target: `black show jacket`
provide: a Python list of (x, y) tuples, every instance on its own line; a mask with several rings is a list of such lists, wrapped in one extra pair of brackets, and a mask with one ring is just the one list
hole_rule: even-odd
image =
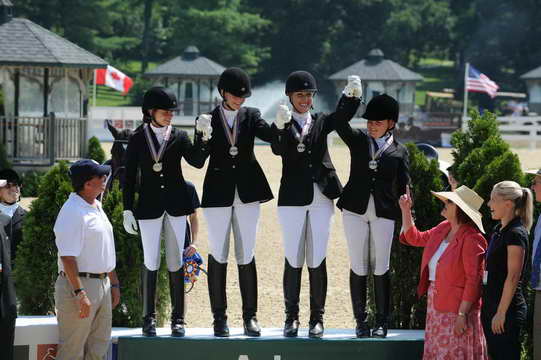
[(4, 228), (6, 234), (10, 240), (11, 248), (11, 256), (13, 263), (15, 263), (16, 253), (16, 249), (18, 245), (22, 242), (23, 238), (23, 221), (28, 211), (25, 210), (19, 205), (11, 218), (9, 223)]
[[(201, 169), (204, 164), (204, 150), (193, 146), (186, 132), (173, 128), (169, 139), (160, 161), (162, 165), (162, 171), (156, 173), (152, 168), (154, 162), (147, 144), (143, 126), (140, 126), (130, 137), (126, 154), (126, 179), (123, 189), (123, 201), (125, 210), (134, 210), (135, 188), (138, 170), (140, 170), (140, 185), (138, 190), (139, 196), (137, 205), (135, 209), (135, 218), (140, 219), (154, 219), (159, 217), (165, 212), (172, 216), (181, 216), (193, 213), (192, 201), (188, 194), (181, 167), (181, 158), (184, 157), (190, 165)], [(154, 132), (150, 130), (151, 137), (154, 143), (157, 152), (160, 147)]]
[(338, 207), (361, 215), (366, 212), (371, 193), (374, 198), (376, 216), (392, 220), (397, 220), (402, 216), (398, 203), (399, 197), (406, 192), (406, 186), (410, 183), (409, 170), (409, 160), (407, 148), (395, 140), (379, 159), (377, 170), (370, 170), (368, 164), (370, 159), (369, 141), (374, 141), (363, 131), (359, 129), (352, 129), (346, 118), (336, 120), (336, 131), (349, 148), (351, 157), (350, 168), (350, 177), (337, 203)]
[(356, 112), (360, 102), (358, 99), (343, 96), (340, 100), (336, 111), (330, 114), (318, 113), (312, 116), (312, 124), (309, 133), (304, 137), (305, 152), (297, 152), (299, 142), (295, 136), (294, 119), (286, 123), (283, 130), (276, 129), (280, 134), (271, 145), (273, 153), (282, 157), (282, 175), (278, 201), (278, 206), (302, 206), (309, 205), (313, 200), (313, 183), (316, 183), (323, 194), (330, 199), (336, 199), (342, 193), (342, 186), (336, 172), (328, 151), (327, 135), (334, 130), (337, 117), (343, 118), (343, 121), (349, 121)]
[(2, 272), (0, 272), (0, 319), (14, 319), (17, 315), (17, 307), (14, 281), (12, 273), (12, 269), (11, 244), (10, 240), (4, 231), (4, 227), (10, 220), (8, 216), (4, 214), (0, 214), (0, 261), (2, 264)]
[(223, 128), (220, 105), (211, 112), (212, 117), (211, 124), (213, 130), (211, 139), (206, 143), (202, 141), (202, 134), (196, 132), (195, 139), (195, 146), (205, 150), (205, 155), (210, 157), (208, 166), (203, 185), (202, 207), (227, 207), (233, 204), (236, 187), (241, 201), (245, 203), (256, 202), (265, 202), (272, 199), (273, 195), (267, 180), (255, 156), (254, 149), (254, 140), (256, 136), (263, 141), (272, 142), (277, 133), (266, 121), (262, 119), (259, 110), (255, 108), (243, 107), (239, 110), (239, 126), (236, 144), (239, 153), (234, 157), (229, 154), (230, 145)]

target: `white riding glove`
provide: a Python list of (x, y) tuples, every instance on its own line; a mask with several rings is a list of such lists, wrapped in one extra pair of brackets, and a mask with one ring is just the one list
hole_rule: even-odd
[(351, 75), (353, 76), (348, 76), (348, 82), (343, 91), (343, 94), (348, 97), (350, 97), (361, 98), (363, 93), (362, 89), (362, 85), (360, 77), (356, 75)]
[(292, 115), (290, 109), (286, 106), (288, 105), (281, 104), (279, 106), (278, 104), (278, 109), (276, 114), (275, 123), (276, 127), (281, 130), (285, 128), (284, 127), (285, 123), (290, 121)]
[(123, 213), (123, 225), (126, 232), (133, 235), (137, 235), (138, 233), (138, 227), (137, 222), (131, 210), (124, 210)]
[(202, 133), (202, 141), (206, 141), (210, 140), (212, 132), (212, 128), (211, 123), (212, 116), (208, 114), (202, 114), (197, 118), (196, 123), (196, 130), (201, 133)]

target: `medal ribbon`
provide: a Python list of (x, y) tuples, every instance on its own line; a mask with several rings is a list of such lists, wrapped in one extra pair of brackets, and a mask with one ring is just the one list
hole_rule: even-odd
[(151, 155), (155, 162), (155, 163), (159, 163), (170, 136), (171, 135), (172, 127), (171, 125), (168, 126), (166, 131), (164, 135), (164, 140), (160, 146), (160, 147), (157, 153), (150, 133), (150, 128), (149, 124), (145, 124), (144, 128), (145, 136)]
[(236, 115), (233, 124), (233, 129), (230, 129), (229, 125), (228, 125), (223, 106), (220, 107), (220, 108), (223, 127), (227, 138), (231, 146), (235, 146), (238, 134), (238, 128), (240, 109), (239, 110)]
[[(312, 117), (310, 116), (305, 122), (302, 128), (302, 133), (301, 131), (300, 135), (296, 127), (292, 124), (292, 126), (295, 138), (300, 142), (298, 143), (303, 143), (303, 141), (310, 129), (312, 124)], [(292, 120), (295, 121), (297, 120)]]
[(371, 137), (369, 142), (370, 148), (370, 153), (372, 160), (372, 161), (376, 161), (377, 159), (381, 158), (382, 154), (390, 147), (393, 142), (394, 139), (392, 134), (390, 134), (384, 145), (380, 148), (379, 148), (377, 152), (375, 150), (374, 141)]

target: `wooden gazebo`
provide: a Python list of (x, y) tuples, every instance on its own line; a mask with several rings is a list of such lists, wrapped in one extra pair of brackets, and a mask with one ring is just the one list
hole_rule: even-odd
[(396, 98), (400, 105), (400, 114), (409, 115), (414, 111), (415, 101), (415, 93), (416, 83), (422, 81), (423, 77), (419, 74), (414, 72), (391, 60), (384, 58), (383, 52), (379, 49), (374, 49), (369, 52), (367, 57), (348, 67), (333, 74), (329, 78), (335, 85), (337, 91), (342, 91), (347, 82), (348, 75), (359, 75), (363, 84), (364, 97), (367, 103), (374, 96), (382, 93), (386, 93)]
[(223, 66), (201, 55), (197, 47), (193, 46), (188, 46), (184, 51), (182, 55), (168, 61), (145, 73), (144, 76), (151, 79), (154, 85), (161, 85), (169, 88), (176, 92), (181, 107), (178, 116), (185, 117), (191, 117), (202, 112), (208, 112), (218, 103), (217, 100), (218, 95), (215, 89), (218, 78), (225, 69)]
[(59, 159), (76, 159), (83, 156), (86, 148), (86, 119), (89, 94), (87, 89), (95, 68), (105, 68), (108, 64), (102, 59), (27, 19), (12, 17), (12, 3), (8, 0), (0, 0), (0, 84), (4, 101), (4, 107), (0, 109), (0, 141), (5, 148), (9, 159), (17, 165), (48, 165)]
[(541, 114), (541, 66), (540, 66), (520, 76), (521, 79), (525, 81), (527, 86), (528, 92), (528, 105), (529, 111)]

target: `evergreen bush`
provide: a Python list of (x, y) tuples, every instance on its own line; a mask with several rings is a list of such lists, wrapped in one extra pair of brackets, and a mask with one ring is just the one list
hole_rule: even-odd
[(487, 111), (481, 116), (477, 111), (472, 111), (468, 129), (464, 131), (459, 130), (453, 134), (451, 142), (455, 149), (452, 153), (454, 160), (457, 181), (461, 184), (468, 186), (481, 196), (485, 201), (480, 210), (483, 216), (483, 226), (488, 234), (496, 223), (491, 218), (487, 204), (490, 198), (490, 194), (493, 186), (500, 181), (509, 180), (525, 185), (525, 179), (518, 156), (512, 152), (508, 143), (503, 140), (499, 131), (495, 115)]
[(105, 161), (106, 157), (104, 150), (102, 149), (100, 141), (95, 137), (94, 136), (89, 139), (88, 143), (88, 147), (87, 158), (92, 159), (101, 164)]
[(31, 171), (27, 171), (21, 175), (22, 183), (23, 185), (21, 189), (21, 197), (37, 197), (40, 184), (41, 181), (45, 175), (45, 172)]
[(25, 218), (23, 226), (23, 241), (18, 245), (15, 272), (14, 270), (17, 286), (17, 294), (20, 305), (20, 313), (24, 315), (40, 315), (54, 313), (54, 284), (56, 280), (58, 270), (57, 265), (57, 252), (53, 228), (57, 215), (72, 190), (71, 182), (68, 173), (68, 163), (63, 161), (52, 168), (44, 177), (42, 184), (39, 189), (38, 198), (31, 203), (30, 210)]

